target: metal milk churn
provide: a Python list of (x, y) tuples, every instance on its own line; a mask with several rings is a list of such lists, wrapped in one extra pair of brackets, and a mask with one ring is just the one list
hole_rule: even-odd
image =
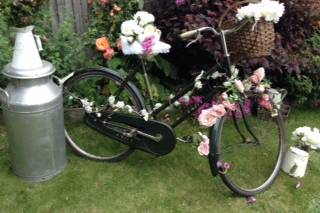
[(1, 89), (1, 96), (4, 118), (9, 142), (9, 146), (13, 169), (14, 173), (25, 181), (36, 182), (44, 181), (50, 179), (62, 171), (65, 167), (67, 163), (65, 145), (64, 129), (62, 87), (54, 83), (52, 75), (55, 71), (53, 65), (46, 61), (41, 60), (38, 50), (38, 45), (32, 32), (33, 26), (18, 29), (15, 43), (15, 47), (13, 61), (4, 68), (3, 74), (9, 78), (9, 84), (5, 90)]

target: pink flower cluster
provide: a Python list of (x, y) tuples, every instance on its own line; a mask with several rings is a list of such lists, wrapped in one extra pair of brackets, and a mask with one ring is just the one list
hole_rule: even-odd
[[(252, 84), (256, 85), (255, 90), (258, 93), (264, 93), (265, 91), (265, 87), (262, 85), (261, 84), (262, 81), (265, 77), (265, 72), (264, 68), (258, 68), (250, 78)], [(270, 101), (270, 98), (268, 94), (263, 94), (259, 101), (259, 104), (266, 109), (271, 111), (272, 109), (272, 105)]]
[(202, 110), (200, 116), (199, 114), (198, 120), (200, 124), (201, 125), (205, 127), (210, 127), (214, 125), (217, 121), (217, 120), (222, 117), (227, 113), (223, 104), (217, 104), (219, 105), (214, 105), (210, 108)]
[(231, 103), (229, 100), (228, 94), (225, 92), (223, 94), (222, 92), (221, 98), (221, 102), (224, 106), (225, 108), (231, 111), (235, 111), (236, 109), (236, 105), (235, 103)]
[(152, 36), (148, 38), (147, 38), (143, 41), (142, 46), (144, 54), (150, 54), (152, 53), (152, 49), (155, 44), (155, 38), (156, 37)]

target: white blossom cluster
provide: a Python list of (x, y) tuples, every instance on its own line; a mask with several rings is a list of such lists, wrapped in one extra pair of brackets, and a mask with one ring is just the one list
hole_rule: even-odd
[[(115, 96), (110, 96), (108, 99), (109, 105), (116, 111), (125, 111), (129, 113), (134, 113), (140, 116), (142, 116), (145, 121), (148, 121), (152, 112), (149, 112), (145, 109), (144, 109), (139, 112), (134, 110), (132, 106), (128, 105), (127, 105), (122, 101), (117, 101), (116, 103), (116, 99)], [(156, 103), (152, 111), (154, 111), (160, 108), (163, 105), (160, 103)]]
[(296, 130), (292, 132), (292, 140), (301, 143), (301, 145), (305, 146), (309, 146), (312, 149), (319, 149), (320, 147), (320, 133), (319, 129), (315, 128), (312, 129), (312, 128), (305, 126), (304, 127), (300, 127), (296, 129)]
[(253, 18), (257, 23), (260, 19), (264, 18), (267, 21), (277, 23), (284, 13), (285, 9), (285, 7), (283, 3), (279, 3), (278, 1), (267, 0), (263, 0), (259, 3), (255, 3), (255, 4), (250, 3), (249, 5), (242, 7), (237, 11), (237, 15), (236, 15), (239, 20), (242, 20), (246, 18)]
[[(122, 23), (121, 28), (121, 35), (120, 39), (121, 39), (122, 50), (125, 55), (133, 55), (131, 54), (141, 55), (146, 54), (145, 47), (151, 48), (153, 50), (149, 54), (168, 53), (171, 47), (170, 45), (160, 41), (161, 31), (154, 26), (155, 17), (151, 14), (147, 12), (143, 11), (138, 11), (134, 16), (134, 20), (128, 20)], [(148, 44), (148, 39), (151, 40)]]

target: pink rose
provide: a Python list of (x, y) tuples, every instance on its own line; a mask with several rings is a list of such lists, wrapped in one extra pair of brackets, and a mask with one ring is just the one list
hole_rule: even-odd
[(210, 152), (209, 139), (207, 136), (203, 135), (202, 138), (203, 139), (201, 143), (199, 144), (198, 148), (197, 148), (200, 155), (203, 156), (208, 156)]
[(231, 111), (235, 111), (236, 109), (236, 104), (234, 103), (230, 103), (230, 101), (223, 101), (222, 103), (226, 109), (230, 110)]
[(202, 110), (198, 118), (198, 120), (200, 124), (201, 125), (206, 127), (210, 127), (214, 125), (217, 121), (217, 118), (215, 112), (210, 108), (208, 109)]
[(114, 54), (114, 49), (112, 48), (107, 48), (103, 55), (106, 60), (111, 60), (113, 58)]
[(259, 84), (260, 82), (259, 77), (256, 75), (252, 75), (250, 78), (251, 82), (254, 84)]
[(271, 105), (270, 101), (265, 100), (261, 100), (259, 103), (261, 106), (268, 110), (272, 110), (272, 103)]
[(225, 108), (223, 104), (217, 104), (219, 105), (214, 105), (210, 108), (213, 112), (214, 111), (215, 114), (217, 118), (219, 118), (223, 117), (226, 113), (226, 112)]
[(267, 94), (263, 94), (262, 96), (262, 100), (269, 101), (270, 100), (270, 96)]
[(243, 84), (242, 81), (238, 80), (235, 80), (235, 86), (237, 90), (241, 93), (243, 93), (245, 89)]
[(262, 66), (261, 68), (259, 68), (255, 71), (254, 72), (254, 76), (255, 74), (258, 78), (260, 82), (265, 78), (265, 70)]
[(222, 100), (226, 101), (227, 99), (228, 101), (228, 94), (225, 92), (224, 91), (221, 95)]

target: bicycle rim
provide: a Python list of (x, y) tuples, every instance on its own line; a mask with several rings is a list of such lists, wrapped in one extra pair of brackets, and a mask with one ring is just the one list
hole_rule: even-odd
[(279, 173), (284, 156), (285, 146), (285, 137), (282, 119), (280, 115), (276, 117), (271, 117), (271, 113), (265, 111), (259, 107), (258, 111), (247, 108), (246, 120), (250, 129), (258, 139), (260, 143), (256, 143), (254, 138), (250, 134), (245, 126), (245, 120), (238, 115), (237, 121), (240, 130), (246, 139), (244, 142), (232, 118), (224, 117), (219, 123), (212, 137), (215, 142), (215, 146), (216, 152), (219, 156), (215, 163), (220, 169), (220, 175), (224, 183), (234, 192), (239, 195), (245, 196), (249, 196), (263, 192), (269, 188), (275, 180)]

